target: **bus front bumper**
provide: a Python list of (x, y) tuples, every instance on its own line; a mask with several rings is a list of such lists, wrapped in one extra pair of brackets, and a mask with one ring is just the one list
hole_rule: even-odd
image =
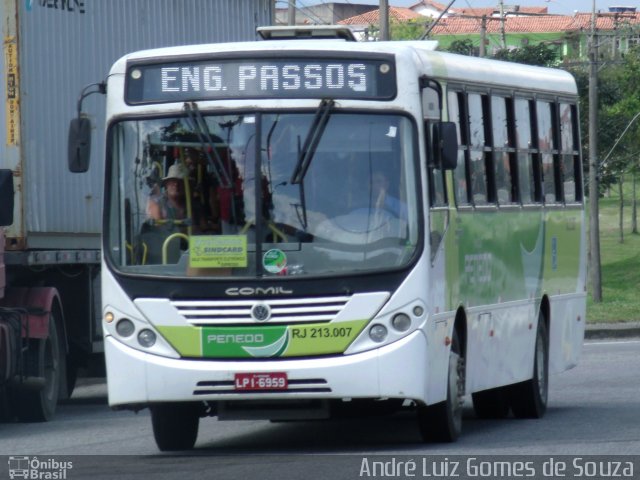
[[(145, 353), (125, 345), (108, 335), (105, 340), (105, 350), (107, 369), (109, 402), (110, 406), (144, 405), (160, 402), (278, 399), (404, 398), (420, 401), (426, 400), (429, 371), (426, 337), (422, 331), (417, 331), (403, 339), (374, 350), (351, 355), (315, 358), (248, 361), (233, 361), (178, 359), (162, 357)], [(264, 373), (285, 372), (288, 380), (288, 389), (279, 391), (258, 391), (236, 390), (234, 382), (236, 373)]]

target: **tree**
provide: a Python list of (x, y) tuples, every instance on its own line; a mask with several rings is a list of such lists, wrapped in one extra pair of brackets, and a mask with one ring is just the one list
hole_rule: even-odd
[(427, 28), (424, 20), (412, 20), (401, 22), (396, 20), (390, 21), (390, 36), (391, 40), (419, 40)]
[(471, 56), (475, 55), (476, 51), (476, 48), (473, 43), (472, 39), (463, 39), (461, 40), (456, 40), (451, 43), (447, 51), (454, 53)]
[(493, 58), (501, 60), (540, 66), (556, 66), (558, 62), (558, 58), (557, 47), (542, 43), (532, 45), (526, 45), (520, 48), (508, 49), (502, 49), (496, 52)]
[[(620, 207), (619, 236), (621, 244), (624, 239), (623, 226), (624, 200), (622, 187), (625, 173), (630, 172), (634, 188), (640, 152), (640, 146), (638, 140), (640, 133), (640, 93), (637, 88), (637, 79), (640, 74), (640, 48), (635, 47), (625, 54), (621, 63), (611, 65), (601, 73), (603, 87), (601, 91), (602, 100), (599, 106), (603, 128), (600, 129), (599, 141), (603, 147), (603, 152), (607, 152), (601, 171), (602, 182), (605, 186), (617, 183), (619, 188), (620, 196)], [(636, 202), (635, 188), (632, 189), (632, 233), (637, 233)], [(615, 136), (610, 134), (616, 132)]]
[[(397, 20), (391, 20), (389, 27), (389, 32), (390, 40), (419, 40), (426, 29), (425, 20), (411, 20), (402, 22)], [(370, 24), (367, 30), (367, 41), (374, 41), (379, 40), (380, 32), (380, 26), (375, 24)]]

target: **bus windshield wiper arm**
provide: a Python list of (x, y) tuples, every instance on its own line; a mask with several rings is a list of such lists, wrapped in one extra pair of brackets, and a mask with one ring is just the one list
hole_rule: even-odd
[[(192, 128), (197, 135), (203, 147), (208, 146), (212, 148), (202, 148), (205, 154), (208, 162), (212, 167), (213, 172), (219, 184), (222, 188), (231, 188), (231, 181), (222, 161), (217, 151), (207, 125), (195, 101), (191, 103), (185, 102), (184, 107), (186, 113), (192, 124)], [(215, 159), (211, 156), (210, 149), (213, 153)]]
[(292, 184), (299, 184), (303, 181), (325, 129), (329, 119), (331, 111), (335, 103), (332, 99), (323, 99), (320, 103), (312, 123), (305, 139), (303, 146), (298, 155), (298, 160), (293, 172), (290, 182)]

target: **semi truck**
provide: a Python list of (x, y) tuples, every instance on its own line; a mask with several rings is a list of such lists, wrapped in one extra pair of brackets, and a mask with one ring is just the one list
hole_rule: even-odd
[[(47, 421), (54, 415), (57, 401), (71, 395), (79, 369), (101, 364), (103, 350), (100, 317), (100, 250), (103, 159), (97, 153), (88, 172), (81, 174), (71, 173), (67, 165), (67, 125), (79, 112), (81, 100), (95, 132), (104, 132), (105, 104), (91, 93), (101, 90), (96, 84), (104, 80), (112, 63), (128, 51), (172, 45), (251, 40), (256, 38), (256, 27), (271, 24), (273, 0), (43, 0), (0, 0), (0, 13), (3, 43), (1, 95), (4, 99), (4, 114), (0, 116), (0, 131), (4, 138), (0, 142), (0, 417), (6, 420)], [(102, 151), (103, 138), (94, 134), (95, 152)]]

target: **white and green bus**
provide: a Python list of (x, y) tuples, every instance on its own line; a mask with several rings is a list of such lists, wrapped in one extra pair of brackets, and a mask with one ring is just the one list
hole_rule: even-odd
[(460, 435), (463, 404), (468, 395), (479, 417), (542, 417), (547, 405), (548, 375), (573, 367), (579, 358), (585, 327), (586, 293), (585, 229), (577, 96), (574, 78), (562, 71), (437, 52), (433, 42), (356, 42), (341, 38), (318, 38), (330, 30), (309, 30), (306, 38), (285, 38), (285, 30), (264, 30), (265, 41), (169, 48), (132, 53), (115, 62), (108, 79), (102, 294), (109, 404), (120, 409), (150, 408), (155, 439), (161, 450), (189, 449), (195, 445), (200, 417), (216, 416), (220, 419), (319, 419), (346, 412), (387, 412), (402, 408), (416, 411), (416, 424), (426, 441), (453, 441)]

